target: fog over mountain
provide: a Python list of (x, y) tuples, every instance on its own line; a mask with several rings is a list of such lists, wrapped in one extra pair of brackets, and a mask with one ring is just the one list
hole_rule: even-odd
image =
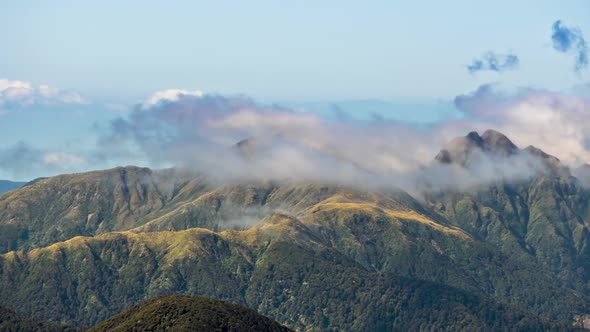
[[(301, 179), (353, 185), (399, 187), (414, 192), (426, 182), (433, 191), (453, 187), (461, 188), (502, 179), (525, 179), (553, 166), (535, 152), (538, 148), (561, 160), (559, 167), (577, 166), (590, 157), (585, 140), (590, 131), (584, 110), (590, 108), (590, 101), (582, 97), (526, 89), (510, 95), (504, 95), (492, 86), (483, 86), (471, 94), (457, 97), (455, 103), (464, 113), (464, 118), (442, 121), (426, 126), (417, 126), (397, 121), (328, 120), (316, 114), (291, 110), (274, 105), (262, 105), (243, 96), (227, 97), (216, 95), (178, 95), (172, 100), (164, 99), (148, 105), (138, 105), (129, 117), (116, 119), (103, 132), (95, 157), (116, 159), (136, 155), (147, 159), (149, 164), (158, 167), (174, 166), (208, 174), (221, 180), (254, 179), (292, 180)], [(482, 133), (482, 138), (468, 136), (451, 143), (448, 158), (458, 158), (456, 149), (468, 149), (467, 153), (482, 155), (470, 159), (469, 170), (433, 163), (432, 156), (453, 137), (463, 135), (475, 129)], [(514, 143), (501, 134), (496, 136), (486, 129), (495, 129), (512, 137)], [(570, 131), (571, 135), (561, 135), (562, 130)], [(439, 160), (445, 161), (446, 156), (438, 155)]]

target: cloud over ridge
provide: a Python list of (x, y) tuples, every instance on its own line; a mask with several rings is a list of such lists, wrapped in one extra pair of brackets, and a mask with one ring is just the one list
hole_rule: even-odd
[(157, 104), (150, 107), (137, 109), (128, 117), (115, 120), (102, 138), (100, 147), (112, 152), (115, 146), (121, 154), (136, 153), (145, 156), (153, 166), (176, 166), (210, 174), (221, 179), (278, 179), (286, 181), (307, 180), (349, 184), (400, 187), (411, 191), (420, 186), (428, 186), (433, 190), (474, 185), (499, 179), (522, 179), (544, 168), (529, 151), (538, 151), (531, 147), (517, 156), (482, 156), (472, 167), (474, 174), (466, 174), (464, 170), (434, 163), (433, 158), (442, 147), (454, 137), (464, 135), (472, 130), (483, 131), (493, 128), (505, 133), (521, 148), (533, 145), (559, 157), (568, 165), (590, 161), (590, 125), (585, 110), (590, 109), (590, 100), (581, 97), (537, 90), (523, 90), (504, 92), (492, 85), (484, 85), (473, 92), (455, 98), (455, 105), (465, 115), (459, 119), (449, 119), (425, 126), (415, 126), (400, 122), (387, 120), (347, 121), (323, 118), (313, 113), (295, 111), (276, 105), (265, 105), (243, 96), (204, 95), (200, 96), (182, 95), (175, 101)]

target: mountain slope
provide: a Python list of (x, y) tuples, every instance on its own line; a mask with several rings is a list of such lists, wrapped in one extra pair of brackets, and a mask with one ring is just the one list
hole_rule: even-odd
[(0, 196), (0, 253), (23, 248), (26, 249), (49, 245), (53, 243), (66, 240), (78, 235), (93, 235), (113, 231), (131, 229), (173, 208), (177, 202), (182, 202), (187, 196), (192, 200), (207, 189), (198, 177), (189, 176), (170, 170), (154, 172), (146, 168), (129, 167), (79, 174), (64, 175), (38, 180), (18, 190), (12, 191)]
[(577, 179), (570, 175), (566, 167), (556, 158), (536, 148), (528, 147), (522, 151), (536, 157), (547, 165), (547, 172), (517, 181), (497, 181), (485, 186), (479, 186), (465, 191), (451, 191), (429, 196), (429, 203), (437, 212), (444, 216), (454, 225), (461, 228), (475, 238), (480, 239), (495, 246), (506, 254), (537, 262), (542, 268), (557, 276), (563, 284), (571, 285), (575, 289), (587, 294), (590, 290), (590, 193)]
[(560, 326), (543, 322), (534, 316), (448, 286), (368, 271), (351, 260), (323, 244), (306, 231), (305, 226), (290, 218), (279, 217), (259, 228), (243, 231), (227, 231), (219, 234), (206, 230), (135, 234), (130, 232), (107, 234), (92, 238), (75, 238), (69, 241), (26, 253), (13, 252), (2, 257), (0, 270), (6, 271), (2, 276), (1, 299), (12, 299), (11, 304), (23, 311), (33, 310), (46, 316), (75, 321), (88, 325), (105, 318), (147, 297), (174, 292), (211, 296), (246, 305), (293, 328), (314, 330), (343, 329), (382, 331), (386, 330), (443, 327), (449, 330), (466, 329), (493, 330), (509, 326), (520, 326), (541, 329)]
[(518, 153), (518, 148), (503, 134), (493, 130), (487, 130), (481, 136), (476, 132), (471, 132), (463, 137), (457, 137), (450, 142), (435, 156), (435, 160), (447, 164), (456, 163), (464, 166), (468, 166), (481, 154), (485, 154), (497, 157), (508, 157)]
[[(524, 178), (486, 183), (467, 189), (425, 194), (426, 200), (419, 200), (400, 190), (369, 190), (317, 183), (258, 182), (210, 183), (205, 176), (170, 170), (153, 171), (145, 168), (129, 167), (42, 179), (0, 197), (0, 249), (7, 253), (0, 255), (0, 303), (28, 315), (34, 314), (43, 319), (91, 325), (149, 297), (172, 293), (210, 296), (245, 305), (293, 328), (317, 330), (336, 329), (376, 330), (430, 328), (440, 323), (460, 329), (473, 328), (490, 329), (511, 324), (546, 324), (541, 319), (573, 324), (590, 316), (589, 255), (590, 192), (557, 159), (533, 147), (521, 150), (501, 133), (490, 131), (480, 136), (474, 132), (445, 148), (451, 157), (438, 161), (453, 168), (456, 163), (466, 175), (474, 164), (524, 156), (531, 165), (545, 165)], [(431, 303), (424, 289), (439, 297)], [(496, 323), (488, 317), (502, 317)]]
[(291, 330), (268, 318), (261, 315), (250, 309), (237, 305), (218, 300), (201, 297), (191, 297), (179, 295), (171, 295), (147, 300), (114, 316), (90, 329), (91, 332), (108, 331), (197, 331), (207, 332), (222, 331), (234, 331), (287, 332)]

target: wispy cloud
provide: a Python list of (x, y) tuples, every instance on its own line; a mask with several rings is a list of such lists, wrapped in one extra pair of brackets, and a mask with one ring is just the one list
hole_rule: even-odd
[(553, 23), (553, 32), (551, 37), (553, 44), (553, 48), (559, 52), (566, 53), (575, 52), (575, 70), (580, 71), (588, 66), (588, 47), (586, 41), (583, 36), (581, 31), (577, 28), (566, 27), (566, 26), (562, 24), (561, 19)]
[(513, 54), (497, 54), (491, 51), (489, 51), (480, 58), (473, 60), (472, 64), (467, 66), (467, 70), (472, 74), (481, 71), (487, 71), (502, 72), (508, 70), (513, 70), (518, 68), (519, 64), (519, 59), (517, 55)]

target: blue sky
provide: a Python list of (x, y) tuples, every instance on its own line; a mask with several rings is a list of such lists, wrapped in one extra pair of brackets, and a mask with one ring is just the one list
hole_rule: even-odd
[[(0, 112), (0, 150), (22, 141), (43, 149), (87, 149), (96, 141), (100, 127), (113, 118), (127, 115), (132, 106), (157, 91), (168, 89), (193, 89), (225, 95), (245, 94), (263, 103), (276, 103), (320, 113), (330, 112), (335, 105), (358, 118), (386, 118), (423, 123), (458, 116), (452, 100), (458, 95), (466, 94), (484, 84), (496, 82), (508, 87), (522, 87), (564, 92), (589, 83), (589, 69), (574, 70), (574, 49), (558, 53), (551, 42), (552, 27), (557, 20), (590, 39), (590, 1), (493, 1), (216, 1), (23, 1), (3, 2), (0, 12), (2, 47), (0, 54), (0, 79), (44, 84), (65, 91), (74, 91), (84, 98), (84, 103), (38, 103), (25, 107), (10, 105)], [(0, 170), (0, 177), (14, 177)]]
[[(568, 59), (549, 51), (551, 24), (559, 19), (590, 34), (590, 3), (586, 1), (499, 1), (489, 2), (467, 1), (263, 1), (109, 1), (91, 2), (69, 1), (25, 1), (6, 2), (0, 12), (3, 46), (0, 55), (0, 72), (3, 77), (41, 83), (78, 90), (89, 96), (121, 99), (140, 98), (154, 91), (173, 87), (192, 88), (221, 93), (243, 93), (259, 98), (282, 99), (327, 99), (370, 98), (403, 99), (448, 98), (486, 81), (503, 79), (516, 85), (535, 85), (551, 88), (562, 88), (574, 85), (582, 79), (567, 71)], [(521, 60), (521, 69), (501, 78), (496, 75), (468, 75), (464, 67), (489, 50), (517, 53)]]

